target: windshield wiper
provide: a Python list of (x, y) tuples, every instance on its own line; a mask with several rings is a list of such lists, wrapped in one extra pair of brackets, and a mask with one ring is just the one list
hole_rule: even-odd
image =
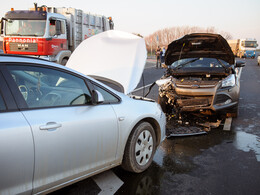
[(228, 70), (226, 66), (218, 59), (216, 59), (221, 65), (225, 70), (227, 73)]
[(35, 37), (40, 35), (34, 34), (23, 34), (23, 36), (35, 36)]
[(16, 33), (18, 34), (8, 34), (6, 35), (13, 36), (35, 36), (36, 37), (41, 35), (33, 34), (20, 34)]
[(16, 33), (18, 34), (7, 34), (5, 35), (14, 36), (24, 36), (21, 34)]
[(200, 59), (201, 58), (196, 58), (194, 59), (189, 61), (182, 64), (180, 64), (173, 69), (179, 69), (184, 66), (190, 63), (192, 63)]

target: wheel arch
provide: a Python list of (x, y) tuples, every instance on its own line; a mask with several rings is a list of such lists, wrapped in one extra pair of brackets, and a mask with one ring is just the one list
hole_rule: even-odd
[(161, 140), (161, 129), (159, 123), (153, 118), (146, 118), (141, 121), (143, 122), (147, 122), (151, 124), (155, 131), (156, 139), (156, 147), (160, 144)]
[[(131, 170), (129, 169), (130, 163), (128, 162), (132, 162), (129, 157), (129, 145), (127, 144), (129, 140), (135, 132), (136, 128), (138, 128), (139, 125), (145, 122), (150, 124), (154, 130), (155, 138), (156, 139), (155, 142), (157, 142), (153, 145), (155, 145), (155, 149), (153, 155), (155, 154), (156, 150), (159, 145), (161, 141), (161, 128), (158, 122), (154, 118), (150, 117), (146, 117), (138, 121), (132, 128), (126, 140), (126, 143), (123, 150), (123, 153), (121, 161), (120, 162), (122, 163), (120, 163), (123, 169), (124, 169), (131, 172), (139, 173), (141, 172), (136, 172), (131, 169)], [(150, 166), (148, 165), (146, 166), (148, 166), (147, 168)], [(129, 166), (126, 166), (127, 165)]]
[[(131, 130), (127, 139), (128, 140), (131, 135), (132, 134), (133, 134), (136, 127), (143, 122), (147, 122), (152, 125), (153, 128), (155, 132), (156, 138), (156, 147), (160, 144), (161, 140), (161, 129), (159, 123), (156, 121), (157, 120), (151, 117), (147, 117), (145, 118), (144, 118), (140, 120), (135, 124)], [(126, 144), (125, 144), (124, 148), (124, 152), (125, 152)]]

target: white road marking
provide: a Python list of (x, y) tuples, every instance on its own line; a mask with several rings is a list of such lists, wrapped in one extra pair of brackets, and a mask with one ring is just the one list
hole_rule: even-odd
[(140, 90), (147, 87), (149, 87), (154, 83), (150, 83), (152, 84), (149, 84), (143, 87), (138, 88), (133, 91), (132, 92), (132, 93)]
[(223, 130), (228, 131), (230, 131), (231, 127), (232, 119), (230, 116), (230, 118), (226, 118), (224, 125)]
[(98, 194), (101, 195), (108, 195), (113, 194), (122, 186), (124, 182), (119, 178), (110, 170), (109, 170), (92, 177), (94, 178), (92, 179), (94, 180), (101, 190), (102, 191)]

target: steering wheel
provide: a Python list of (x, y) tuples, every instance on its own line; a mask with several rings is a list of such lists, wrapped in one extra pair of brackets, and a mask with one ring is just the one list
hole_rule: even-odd
[(40, 103), (41, 106), (56, 106), (60, 105), (60, 102), (62, 98), (61, 95), (54, 92), (51, 92), (47, 94), (41, 98)]
[(19, 85), (18, 87), (23, 96), (26, 101), (27, 101), (28, 97), (28, 88), (24, 85)]

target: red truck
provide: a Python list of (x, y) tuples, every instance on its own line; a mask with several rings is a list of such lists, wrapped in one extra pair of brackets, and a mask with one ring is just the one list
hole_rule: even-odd
[(113, 29), (114, 25), (111, 17), (107, 17), (100, 15), (95, 15), (88, 13), (84, 13), (82, 10), (73, 8), (60, 8), (43, 6), (38, 7), (36, 3), (34, 8), (27, 10), (14, 10), (12, 7), (11, 11), (7, 12), (1, 22), (1, 33), (3, 33), (3, 51), (7, 54), (15, 54), (36, 56), (65, 65), (74, 49), (84, 40), (91, 36), (107, 30)]

